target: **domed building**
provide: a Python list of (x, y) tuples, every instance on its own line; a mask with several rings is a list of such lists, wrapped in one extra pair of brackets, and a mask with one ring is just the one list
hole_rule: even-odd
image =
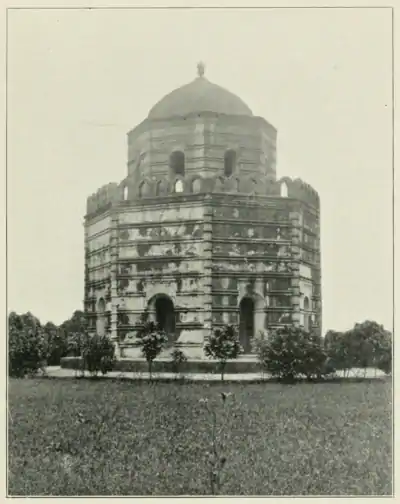
[(198, 64), (198, 76), (191, 82), (169, 93), (152, 107), (146, 119), (128, 133), (127, 176), (119, 183), (110, 183), (88, 198), (85, 222), (85, 307), (90, 333), (107, 334), (118, 343), (125, 356), (137, 356), (136, 333), (141, 315), (145, 312), (166, 330), (171, 344), (182, 348), (190, 358), (203, 358), (203, 344), (215, 328), (228, 324), (236, 324), (245, 353), (251, 353), (251, 340), (261, 332), (289, 323), (321, 332), (321, 291), (319, 197), (315, 190), (299, 179), (276, 178), (276, 129), (264, 119), (255, 115), (239, 97), (208, 80), (204, 74), (204, 65)]

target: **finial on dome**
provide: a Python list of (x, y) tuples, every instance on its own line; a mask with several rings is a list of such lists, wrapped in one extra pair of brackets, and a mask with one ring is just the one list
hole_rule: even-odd
[(201, 60), (197, 65), (197, 72), (199, 77), (203, 77), (205, 72), (205, 65)]

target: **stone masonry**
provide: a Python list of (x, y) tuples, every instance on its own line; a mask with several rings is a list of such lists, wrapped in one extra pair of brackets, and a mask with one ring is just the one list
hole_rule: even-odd
[(246, 353), (251, 352), (250, 340), (261, 332), (291, 322), (321, 332), (321, 287), (319, 197), (315, 190), (299, 179), (276, 178), (276, 129), (262, 118), (254, 116), (238, 97), (211, 83), (200, 72), (193, 82), (179, 88), (159, 102), (144, 121), (128, 133), (128, 150), (127, 177), (119, 183), (110, 183), (88, 198), (85, 222), (85, 306), (90, 333), (107, 334), (118, 343), (126, 356), (139, 355), (134, 340), (140, 317), (145, 310), (167, 330), (172, 345), (181, 346), (190, 357), (203, 357), (202, 345), (214, 328), (227, 324), (236, 324)]

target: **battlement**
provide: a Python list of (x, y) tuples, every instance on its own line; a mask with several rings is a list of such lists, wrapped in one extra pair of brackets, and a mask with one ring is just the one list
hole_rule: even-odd
[[(319, 209), (320, 199), (317, 191), (310, 185), (299, 178), (293, 179), (289, 177), (285, 176), (277, 181), (281, 188), (280, 194), (291, 198), (297, 199), (304, 202), (308, 203), (314, 207)], [(287, 189), (287, 194), (283, 194), (285, 190), (284, 187), (285, 184)]]
[(276, 180), (270, 175), (260, 177), (235, 175), (230, 177), (217, 176), (204, 178), (199, 175), (178, 177), (172, 181), (165, 177), (156, 178), (144, 177), (135, 184), (133, 180), (128, 178), (119, 183), (109, 183), (100, 188), (87, 199), (87, 214), (92, 214), (100, 211), (115, 203), (125, 201), (140, 200), (144, 198), (164, 197), (179, 193), (183, 195), (198, 193), (230, 193), (291, 198), (306, 202), (315, 208), (319, 209), (319, 195), (313, 187), (299, 178), (293, 179), (286, 176)]
[(122, 197), (121, 190), (119, 184), (115, 183), (109, 183), (99, 188), (97, 191), (87, 198), (87, 207), (86, 214), (92, 214), (98, 211), (119, 200), (123, 198)]
[(128, 178), (123, 181), (120, 186), (123, 200), (139, 200), (145, 198), (150, 198), (175, 195), (179, 193), (185, 195), (199, 193), (233, 193), (275, 196), (279, 196), (280, 186), (275, 180), (273, 175), (262, 176), (252, 175), (240, 175), (236, 174), (230, 177), (226, 177), (219, 175), (208, 177), (202, 177), (201, 175), (195, 174), (196, 175), (176, 176), (173, 180), (166, 176), (160, 176), (156, 178), (143, 177), (136, 182)]

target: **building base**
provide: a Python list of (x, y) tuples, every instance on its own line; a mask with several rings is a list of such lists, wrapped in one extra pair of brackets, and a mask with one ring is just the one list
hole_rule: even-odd
[[(261, 371), (261, 367), (256, 357), (252, 355), (241, 355), (238, 359), (226, 361), (225, 373), (230, 374), (241, 373), (239, 374), (250, 373), (257, 373)], [(210, 359), (202, 358), (190, 358), (180, 366), (180, 373), (184, 374), (197, 373), (220, 373), (220, 365), (218, 361)], [(145, 359), (141, 357), (127, 357), (117, 359), (113, 370), (123, 372), (134, 372), (139, 373), (148, 371), (148, 365)], [(171, 359), (160, 356), (153, 363), (152, 369), (154, 373), (158, 373), (174, 372), (173, 369)], [(61, 359), (61, 367), (67, 369), (82, 369), (82, 358), (78, 357), (66, 357)]]

